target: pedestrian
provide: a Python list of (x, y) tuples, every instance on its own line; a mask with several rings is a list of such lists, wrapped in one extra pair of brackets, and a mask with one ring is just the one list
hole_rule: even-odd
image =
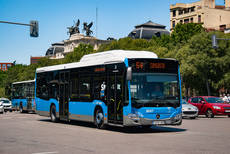
[(223, 101), (223, 97), (221, 93), (219, 96)]
[(222, 95), (224, 96), (223, 99), (224, 102), (228, 102), (228, 97), (224, 94)]
[(230, 103), (230, 94), (227, 94), (228, 99), (228, 103)]

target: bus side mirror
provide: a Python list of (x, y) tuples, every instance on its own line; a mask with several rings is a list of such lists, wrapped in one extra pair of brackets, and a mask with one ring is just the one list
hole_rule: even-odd
[(127, 73), (126, 78), (128, 81), (132, 80), (132, 67), (128, 67), (127, 69)]

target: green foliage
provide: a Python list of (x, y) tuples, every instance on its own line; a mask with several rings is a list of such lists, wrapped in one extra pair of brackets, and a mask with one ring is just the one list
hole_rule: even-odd
[(6, 79), (6, 75), (7, 77), (6, 72), (0, 70), (0, 98), (3, 97), (5, 97), (5, 90), (4, 86), (5, 84), (4, 83)]
[(81, 44), (76, 48), (75, 47), (74, 51), (66, 55), (63, 61), (63, 63), (65, 63), (78, 62), (84, 55), (93, 53), (95, 52), (92, 46), (87, 44)]
[(172, 39), (174, 44), (183, 43), (183, 44), (188, 42), (190, 38), (194, 35), (198, 34), (204, 31), (204, 29), (201, 24), (193, 23), (190, 23), (186, 24), (177, 24), (173, 30), (172, 34), (171, 35), (171, 39)]
[[(181, 70), (183, 81), (186, 87), (190, 87), (198, 90), (200, 95), (207, 95), (209, 90), (211, 90), (211, 94), (217, 95), (219, 89), (225, 86), (225, 88), (229, 80), (229, 76), (230, 62), (229, 63), (230, 56), (229, 52), (230, 52), (229, 48), (225, 48), (230, 43), (219, 44), (219, 48), (216, 50), (212, 48), (211, 36), (213, 32), (209, 33), (203, 32), (202, 33), (195, 35), (181, 48), (179, 50), (176, 55), (176, 59), (180, 60), (181, 66)], [(223, 36), (224, 38), (224, 34), (218, 33)]]

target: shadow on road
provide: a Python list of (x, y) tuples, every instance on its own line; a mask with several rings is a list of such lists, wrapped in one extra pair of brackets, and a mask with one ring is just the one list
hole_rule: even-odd
[[(140, 127), (122, 127), (110, 126), (106, 126), (105, 131), (109, 131), (122, 133), (135, 134), (152, 133), (167, 133), (182, 132), (187, 131), (187, 129), (177, 128), (176, 128), (173, 126), (167, 126), (169, 127), (161, 126), (153, 126), (149, 128), (138, 126)], [(59, 121), (58, 124), (70, 125), (75, 126), (87, 127), (88, 128), (97, 129), (93, 123), (78, 121), (73, 121), (69, 122), (63, 121)], [(39, 121), (43, 122), (52, 123), (50, 119), (40, 119)]]
[(142, 126), (138, 127), (114, 127), (108, 126), (106, 130), (111, 131), (119, 132), (121, 133), (136, 134), (153, 133), (164, 133), (183, 132), (187, 130), (188, 129), (174, 128), (172, 127), (174, 126), (169, 127), (159, 126), (153, 126), (150, 128), (140, 127)]
[(215, 115), (214, 118), (208, 118), (204, 115), (200, 115), (199, 114), (198, 119), (200, 118), (201, 119), (216, 119), (229, 118), (228, 116), (224, 116), (220, 115), (219, 117), (219, 115)]

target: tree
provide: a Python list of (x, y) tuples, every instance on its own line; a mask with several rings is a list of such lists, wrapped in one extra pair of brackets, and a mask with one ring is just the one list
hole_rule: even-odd
[(7, 77), (6, 72), (0, 70), (0, 97), (5, 97), (5, 93), (4, 82), (6, 79), (6, 75)]
[(74, 48), (74, 51), (66, 55), (66, 56), (63, 61), (63, 63), (68, 63), (81, 61), (79, 60), (85, 55), (90, 54), (95, 52), (92, 46), (88, 44), (81, 44), (76, 48)]
[[(183, 81), (186, 87), (190, 87), (195, 89), (199, 91), (199, 94), (204, 95), (210, 95), (212, 94), (217, 95), (217, 91), (219, 87), (217, 86), (225, 74), (226, 78), (224, 79), (228, 80), (228, 76), (229, 66), (229, 59), (227, 62), (227, 57), (230, 58), (228, 54), (227, 54), (229, 50), (225, 50), (221, 44), (221, 49), (216, 50), (212, 48), (211, 39), (212, 33), (203, 32), (196, 35), (191, 38), (177, 53), (176, 58), (180, 61), (181, 65), (181, 70)], [(222, 80), (223, 83), (226, 80)]]
[(172, 35), (171, 33), (171, 38), (173, 42), (175, 45), (178, 44), (182, 43), (183, 44), (188, 42), (192, 36), (193, 36), (202, 32), (204, 32), (204, 29), (201, 24), (194, 23), (180, 24), (181, 23), (177, 24), (173, 30)]

